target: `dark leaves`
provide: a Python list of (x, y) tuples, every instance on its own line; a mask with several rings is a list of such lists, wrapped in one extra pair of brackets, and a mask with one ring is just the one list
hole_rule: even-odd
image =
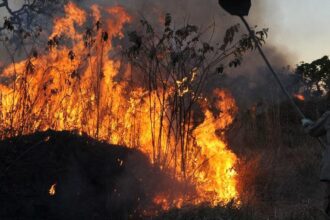
[(53, 95), (54, 95), (58, 94), (59, 90), (57, 89), (51, 89), (50, 91), (52, 96)]
[(193, 33), (197, 33), (198, 31), (198, 27), (193, 25), (189, 25), (189, 24), (184, 27), (180, 29), (175, 32), (176, 36), (180, 38), (182, 40), (184, 40)]
[(80, 74), (76, 71), (78, 70), (74, 70), (70, 75), (71, 78), (73, 79), (78, 78), (76, 79), (80, 80)]
[(31, 37), (31, 33), (29, 32), (25, 32), (24, 30), (23, 35), (23, 39), (27, 39), (27, 38)]
[(230, 45), (234, 40), (234, 36), (235, 38), (236, 33), (238, 33), (240, 25), (239, 24), (235, 24), (237, 25), (234, 25), (227, 29), (223, 40), (223, 44), (221, 45), (220, 50), (225, 50), (229, 44)]
[(260, 31), (256, 31), (255, 34), (256, 40), (258, 41), (259, 45), (261, 45), (265, 43), (265, 40), (268, 36), (268, 29), (263, 29)]
[(26, 73), (29, 74), (33, 74), (35, 71), (35, 67), (33, 63), (29, 60), (28, 61), (26, 65)]
[(87, 28), (84, 34), (83, 38), (85, 47), (90, 47), (94, 44), (95, 40), (93, 37), (93, 30), (91, 28)]
[(165, 20), (165, 27), (167, 28), (171, 25), (172, 19), (171, 15), (168, 13), (166, 13)]
[(75, 54), (71, 49), (68, 54), (69, 59), (72, 61), (75, 59)]
[(132, 45), (129, 49), (129, 53), (134, 54), (138, 53), (142, 45), (142, 36), (141, 36), (135, 31), (133, 31), (128, 33), (129, 40), (132, 44)]
[(221, 65), (220, 66), (216, 68), (216, 70), (218, 74), (222, 74), (224, 71), (224, 67), (225, 66)]
[(145, 30), (147, 34), (154, 34), (154, 30), (150, 23), (145, 20), (140, 20), (140, 21), (143, 27), (144, 25), (145, 29)]
[(303, 62), (296, 67), (295, 73), (300, 76), (300, 77), (306, 86), (307, 87), (307, 91), (312, 95), (319, 95), (328, 92), (330, 89), (330, 61), (328, 56), (323, 56), (322, 58), (315, 60), (310, 63), (305, 63)]
[(104, 42), (108, 41), (108, 39), (109, 37), (107, 32), (105, 31), (103, 32), (102, 33), (102, 39)]
[(9, 20), (7, 19), (9, 18), (5, 18), (4, 21), (4, 25), (3, 25), (5, 29), (12, 31), (14, 30), (14, 27), (11, 21)]
[(54, 38), (49, 39), (47, 43), (48, 47), (50, 50), (58, 46), (59, 44), (59, 38), (56, 36), (52, 37)]
[(38, 58), (38, 51), (34, 49), (32, 52), (32, 55), (34, 58)]
[[(186, 24), (178, 27), (172, 27), (172, 18), (170, 14), (165, 14), (164, 29), (160, 28), (155, 29), (145, 20), (141, 20), (142, 30), (129, 32), (128, 37), (131, 44), (130, 48), (126, 52), (132, 64), (141, 69), (143, 72), (148, 73), (148, 77), (154, 84), (158, 79), (163, 86), (167, 80), (182, 85), (183, 82), (190, 84), (191, 87), (187, 86), (183, 88), (191, 89), (206, 76), (211, 72), (216, 72), (221, 76), (224, 72), (224, 68), (229, 66), (234, 68), (241, 64), (244, 53), (249, 50), (254, 50), (258, 44), (263, 44), (267, 35), (267, 29), (255, 32), (256, 38), (256, 42), (251, 35), (245, 35), (237, 36), (240, 32), (239, 24), (231, 26), (226, 32), (222, 42), (214, 46), (210, 43), (214, 40), (204, 41), (209, 38), (209, 33), (204, 35), (208, 30), (200, 30), (196, 25)], [(164, 30), (159, 33), (158, 30)], [(185, 92), (182, 94), (189, 94)]]
[(235, 59), (229, 62), (229, 67), (236, 67), (240, 65), (241, 63), (241, 58), (235, 58)]
[(263, 29), (260, 31), (255, 32), (250, 35), (244, 34), (239, 41), (237, 47), (236, 45), (236, 50), (235, 55), (236, 57), (241, 56), (242, 56), (243, 53), (247, 51), (251, 51), (257, 49), (258, 44), (260, 46), (261, 46), (265, 43), (265, 39), (268, 35), (267, 36), (268, 29)]
[(204, 42), (203, 45), (203, 53), (207, 53), (211, 51), (214, 51), (214, 49), (211, 45), (210, 47), (210, 44)]
[(96, 30), (98, 31), (101, 27), (101, 23), (102, 22), (98, 21), (96, 23)]

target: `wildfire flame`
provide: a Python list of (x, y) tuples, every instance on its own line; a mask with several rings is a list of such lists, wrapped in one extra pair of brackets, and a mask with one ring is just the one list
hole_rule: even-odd
[(299, 100), (301, 101), (305, 101), (305, 97), (303, 95), (299, 94), (294, 94), (294, 97)]
[(237, 183), (235, 178), (236, 173), (233, 167), (236, 162), (237, 158), (235, 154), (228, 150), (227, 145), (224, 141), (220, 139), (216, 133), (217, 130), (226, 128), (233, 120), (233, 114), (235, 114), (237, 109), (234, 101), (229, 94), (224, 91), (216, 90), (215, 94), (222, 99), (217, 103), (217, 108), (222, 110), (221, 114), (216, 119), (209, 110), (205, 111), (205, 121), (195, 129), (194, 133), (197, 143), (201, 148), (201, 155), (207, 159), (206, 164), (207, 168), (198, 173), (197, 177), (199, 195), (205, 196), (205, 201), (209, 197), (214, 198), (211, 203), (215, 205), (221, 202), (228, 202), (237, 196), (237, 192), (236, 187)]
[(56, 193), (56, 185), (58, 184), (54, 183), (53, 186), (52, 184), (49, 190), (49, 194), (50, 196), (54, 196)]
[[(180, 168), (172, 156), (161, 155), (177, 155), (177, 148), (171, 150), (170, 146), (176, 146), (176, 136), (167, 137), (171, 128), (169, 121), (161, 120), (161, 107), (156, 95), (152, 91), (148, 96), (144, 88), (129, 85), (128, 80), (116, 80), (122, 64), (118, 59), (110, 58), (109, 54), (117, 49), (112, 43), (111, 39), (124, 37), (122, 31), (125, 25), (131, 22), (132, 18), (123, 8), (118, 6), (101, 10), (96, 4), (91, 8), (91, 12), (86, 12), (73, 3), (68, 3), (65, 7), (65, 16), (54, 20), (53, 31), (49, 37), (48, 45), (50, 49), (47, 53), (12, 64), (3, 69), (2, 76), (15, 79), (8, 85), (0, 85), (0, 132), (1, 138), (51, 129), (58, 130), (77, 130), (100, 140), (105, 140), (113, 144), (120, 144), (137, 148), (149, 157), (151, 162), (163, 161), (162, 166), (166, 164), (168, 170), (173, 170), (179, 182), (188, 179), (194, 183), (197, 195), (189, 196), (189, 202), (183, 194), (173, 199), (167, 198), (167, 195), (158, 195), (153, 201), (166, 209), (175, 206), (180, 207), (186, 203), (197, 204), (207, 202), (213, 205), (225, 203), (238, 198), (236, 174), (234, 167), (238, 157), (228, 149), (225, 139), (220, 137), (219, 133), (232, 123), (237, 110), (233, 97), (227, 91), (217, 90), (214, 93), (217, 99), (216, 106), (220, 113), (215, 116), (206, 103), (203, 108), (205, 117), (203, 122), (195, 127), (192, 132), (188, 155), (195, 155), (187, 157), (186, 178), (180, 177)], [(96, 27), (82, 31), (85, 23), (92, 18)], [(59, 38), (71, 40), (70, 46), (58, 45)], [(152, 135), (152, 130), (157, 130), (162, 124), (164, 128), (157, 137)], [(52, 197), (56, 192), (56, 183), (48, 191)], [(183, 89), (182, 96), (189, 92)], [(102, 20), (104, 13), (108, 19)], [(150, 117), (158, 120), (150, 121)], [(152, 102), (153, 109), (149, 108)], [(122, 161), (117, 161), (122, 165)]]

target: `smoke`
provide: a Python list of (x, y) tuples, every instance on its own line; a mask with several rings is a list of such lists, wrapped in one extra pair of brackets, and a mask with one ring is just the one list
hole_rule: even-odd
[[(221, 42), (227, 28), (241, 21), (238, 18), (229, 14), (219, 7), (218, 1), (180, 0), (181, 1), (171, 0), (166, 1), (162, 0), (143, 0), (139, 1), (131, 0), (114, 1), (98, 0), (99, 4), (120, 4), (138, 16), (142, 16), (151, 21), (159, 22), (158, 17), (168, 13), (172, 14), (174, 24), (179, 26), (185, 23), (190, 23), (198, 26), (203, 29), (212, 24), (215, 24), (215, 32), (213, 36), (213, 42)], [(209, 91), (219, 87), (224, 87), (231, 91), (235, 98), (240, 108), (249, 108), (250, 106), (260, 102), (267, 103), (282, 102), (285, 98), (274, 78), (266, 67), (265, 63), (257, 52), (250, 52), (244, 56), (241, 66), (234, 68), (227, 68), (225, 77), (216, 76), (211, 79), (207, 89)], [(288, 65), (293, 63), (296, 57), (284, 48), (273, 45), (267, 41), (263, 48), (270, 61), (279, 74), (286, 87), (295, 92), (299, 83), (297, 77), (292, 74), (292, 68)], [(258, 28), (269, 28), (270, 35), (272, 32), (272, 27), (264, 26), (263, 18), (271, 13), (265, 9), (267, 5), (266, 1), (256, 0), (252, 2), (252, 7), (248, 18), (251, 26), (258, 26)], [(246, 33), (245, 28), (241, 25), (241, 32)]]
[[(136, 21), (143, 17), (157, 27), (157, 25), (161, 28), (163, 24), (160, 24), (161, 17), (168, 13), (172, 14), (174, 26), (179, 26), (185, 23), (190, 23), (198, 26), (202, 29), (214, 24), (213, 42), (221, 42), (226, 29), (232, 25), (240, 22), (238, 18), (229, 14), (219, 7), (218, 1), (181, 0), (138, 0), (98, 0), (94, 1), (84, 0), (76, 0), (77, 4), (82, 7), (89, 9), (92, 4), (98, 4), (106, 6), (122, 5), (132, 14), (137, 18)], [(262, 100), (266, 102), (270, 101), (274, 97), (278, 95), (277, 99), (282, 100), (281, 92), (278, 92), (278, 86), (275, 84), (274, 79), (266, 68), (263, 61), (258, 53), (253, 52), (245, 55), (242, 65), (235, 69), (225, 69), (226, 77), (222, 78), (212, 78), (211, 82), (208, 86), (208, 90), (219, 87), (224, 87), (230, 90), (234, 95), (240, 107), (248, 107), (253, 104)], [(283, 48), (279, 48), (267, 42), (264, 49), (270, 61), (281, 74), (281, 78), (284, 80), (285, 84), (291, 87), (296, 80), (288, 69), (284, 70), (282, 69), (294, 61), (294, 56)], [(263, 22), (263, 18), (270, 15), (266, 8), (266, 2), (261, 0), (256, 0), (252, 2), (252, 7), (248, 18), (251, 26), (262, 25), (258, 27), (270, 28), (270, 35), (272, 30), (271, 27), (264, 26)], [(48, 21), (41, 21), (45, 24), (51, 25), (52, 21), (50, 17)], [(246, 32), (241, 24), (241, 28), (242, 34)], [(2, 47), (0, 53), (6, 54)], [(5, 57), (1, 63), (6, 63)]]
[[(213, 84), (216, 84), (231, 91), (231, 92), (236, 99), (237, 104), (242, 108), (248, 108), (252, 105), (263, 103), (266, 104), (272, 104), (279, 103), (285, 100), (286, 97), (274, 77), (257, 51), (253, 51), (244, 56), (242, 65), (236, 68), (231, 68), (226, 70), (225, 77), (216, 79), (217, 78), (212, 79)], [(299, 77), (293, 73), (292, 67), (288, 65), (287, 56), (284, 51), (280, 51), (275, 47), (266, 45), (263, 49), (268, 58), (272, 64), (279, 77), (283, 83), (285, 88), (291, 93), (296, 93), (301, 85)]]

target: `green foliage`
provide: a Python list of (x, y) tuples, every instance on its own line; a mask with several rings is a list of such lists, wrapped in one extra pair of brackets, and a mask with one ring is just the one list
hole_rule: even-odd
[(321, 58), (314, 61), (310, 63), (305, 63), (303, 62), (297, 66), (295, 73), (299, 75), (306, 86), (307, 92), (313, 96), (319, 96), (328, 92), (330, 88), (330, 61), (328, 56), (325, 56)]

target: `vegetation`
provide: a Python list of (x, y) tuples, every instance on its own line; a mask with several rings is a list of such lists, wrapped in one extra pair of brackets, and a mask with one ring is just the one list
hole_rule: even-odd
[(315, 60), (310, 63), (306, 63), (302, 62), (301, 64), (297, 65), (296, 71), (295, 71), (301, 78), (305, 86), (305, 93), (311, 96), (320, 96), (329, 92), (330, 86), (330, 61), (328, 56), (323, 56), (322, 58)]
[(0, 0), (0, 7), (1, 11), (9, 16), (4, 18), (4, 22), (2, 26), (0, 26), (0, 31), (7, 30), (17, 32), (27, 31), (32, 29), (40, 23), (40, 19), (44, 16), (48, 17), (52, 17), (54, 15), (53, 11), (59, 8), (57, 7), (62, 7), (66, 0), (25, 0), (21, 2), (16, 2), (19, 8), (13, 7), (13, 3), (10, 2), (10, 0)]
[[(141, 20), (142, 29), (133, 31), (128, 34), (131, 45), (126, 52), (128, 59), (134, 70), (133, 80), (140, 82), (142, 78), (142, 86), (147, 89), (149, 98), (148, 104), (150, 109), (158, 108), (159, 118), (154, 115), (150, 114), (150, 122), (154, 125), (152, 131), (154, 153), (153, 160), (157, 164), (164, 166), (167, 161), (167, 157), (160, 149), (168, 148), (165, 146), (161, 146), (162, 133), (166, 128), (167, 124), (169, 128), (164, 143), (170, 143), (174, 145), (175, 159), (175, 163), (180, 163), (181, 171), (186, 177), (186, 171), (188, 164), (187, 158), (191, 156), (186, 154), (196, 154), (190, 149), (193, 138), (192, 133), (196, 126), (196, 121), (193, 120), (193, 113), (207, 104), (202, 101), (205, 97), (205, 89), (208, 85), (208, 78), (216, 73), (220, 78), (225, 68), (239, 66), (245, 52), (256, 49), (255, 41), (248, 35), (239, 35), (240, 31), (239, 24), (234, 25), (226, 30), (223, 40), (217, 43), (213, 43), (212, 32), (213, 26), (209, 27), (205, 30), (200, 30), (197, 26), (190, 24), (185, 24), (176, 28), (173, 27), (171, 14), (166, 14), (163, 29), (154, 28), (147, 20)], [(267, 36), (267, 28), (256, 32), (257, 43), (262, 44)], [(169, 141), (172, 136), (176, 137), (175, 143)], [(180, 154), (176, 155), (178, 147)]]
[[(262, 219), (285, 220), (296, 220), (305, 219), (324, 220), (329, 219), (322, 209), (324, 200), (325, 187), (319, 180), (319, 172), (323, 149), (317, 140), (305, 134), (300, 125), (300, 121), (290, 103), (277, 99), (272, 105), (259, 105), (257, 110), (253, 107), (246, 111), (240, 111), (239, 116), (227, 135), (233, 150), (239, 155), (240, 161), (237, 168), (240, 175), (240, 191), (242, 207), (226, 205), (212, 208), (206, 206), (194, 207), (186, 207), (169, 211), (160, 215), (159, 219), (219, 220), (236, 219), (257, 220)], [(303, 102), (298, 100), (298, 104), (307, 115), (314, 119), (320, 117), (317, 109), (325, 103), (327, 99), (315, 100)]]
[[(242, 206), (231, 204), (214, 207), (204, 205), (197, 207), (186, 207), (159, 214), (159, 219), (277, 219), (321, 219), (325, 218), (321, 208), (323, 193), (322, 184), (317, 180), (322, 150), (317, 141), (304, 134), (297, 117), (290, 105), (282, 100), (277, 100), (271, 104), (260, 104), (239, 112), (237, 119), (226, 135), (230, 145), (240, 158), (237, 167), (239, 174), (239, 190)], [(225, 68), (239, 66), (244, 53), (255, 48), (254, 43), (249, 35), (239, 35), (239, 25), (234, 25), (227, 30), (221, 43), (213, 45), (202, 36), (214, 27), (202, 31), (194, 25), (186, 24), (178, 28), (173, 28), (171, 15), (167, 14), (161, 31), (156, 29), (146, 20), (141, 20), (141, 28), (128, 34), (130, 45), (124, 52), (125, 58), (135, 71), (127, 85), (146, 89), (146, 102), (151, 110), (148, 118), (152, 128), (152, 160), (162, 168), (167, 163), (166, 159), (174, 156), (158, 149), (166, 149), (171, 135), (175, 137), (174, 149), (176, 163), (186, 178), (187, 162), (190, 153), (191, 134), (198, 121), (193, 113), (203, 107), (203, 92), (207, 84), (208, 77), (212, 74), (222, 74)], [(101, 138), (109, 140), (118, 131), (119, 141), (125, 132), (133, 136), (129, 143), (138, 145), (141, 126), (122, 126), (133, 130), (120, 130), (120, 120), (130, 121), (122, 116), (112, 117), (127, 108), (113, 108), (113, 99), (117, 94), (101, 94), (102, 83), (106, 80), (103, 69), (109, 56), (103, 56), (106, 46), (110, 46), (109, 33), (100, 27), (100, 23), (96, 23), (93, 27), (84, 29), (81, 57), (84, 62), (79, 62), (79, 54), (70, 49), (64, 53), (65, 63), (70, 63), (70, 67), (64, 71), (49, 67), (47, 62), (39, 80), (33, 85), (30, 80), (38, 71), (32, 63), (39, 58), (36, 47), (45, 48), (34, 41), (32, 50), (26, 50), (27, 61), (23, 62), (20, 74), (14, 69), (13, 78), (5, 79), (12, 82), (13, 94), (21, 94), (9, 109), (8, 114), (0, 118), (3, 137), (20, 135), (48, 127), (42, 119), (54, 120), (48, 109), (56, 113), (63, 112), (64, 127), (74, 123), (73, 129), (87, 128), (91, 137), (100, 138), (102, 128), (108, 132)], [(306, 93), (313, 97), (320, 96), (318, 100), (299, 103), (305, 113), (314, 119), (320, 116), (319, 107), (327, 102), (322, 95), (330, 90), (330, 59), (326, 56), (311, 63), (302, 63), (297, 66), (296, 72), (304, 82)], [(6, 19), (2, 29), (8, 32), (17, 34), (23, 46), (31, 35), (28, 29), (33, 23), (26, 25), (21, 22), (33, 13), (41, 14), (43, 4), (51, 4), (51, 1), (34, 1), (16, 11), (9, 11), (10, 17)], [(29, 149), (20, 150), (15, 148), (28, 139), (24, 136), (14, 139), (19, 144), (11, 149), (7, 149), (13, 139), (8, 142), (2, 142), (5, 149), (1, 161), (1, 170), (24, 183), (22, 170), (39, 157), (21, 158), (9, 156), (18, 153), (30, 153)], [(44, 147), (40, 151), (43, 159), (35, 170), (50, 162), (57, 166), (62, 163), (54, 159), (65, 157), (65, 161), (71, 160), (62, 153), (77, 154), (60, 145), (60, 151), (53, 142), (59, 141), (66, 144), (67, 139), (63, 140), (41, 136), (41, 142), (51, 142), (51, 148)], [(75, 94), (80, 98), (88, 99), (88, 103), (76, 112), (85, 111), (83, 120), (67, 111), (64, 103)], [(106, 163), (107, 150), (101, 151), (95, 157), (102, 155), (103, 163), (91, 172), (88, 163), (83, 165), (92, 177), (97, 176), (97, 183), (105, 187), (107, 181), (113, 181), (98, 176), (98, 170), (108, 163), (119, 164), (115, 157)], [(55, 48), (61, 48), (61, 39), (54, 36), (48, 43), (48, 52)], [(40, 186), (44, 191), (48, 190), (55, 174), (64, 167), (55, 167), (52, 171), (54, 175), (45, 174), (50, 184)], [(81, 87), (85, 69), (93, 80), (87, 81), (88, 87)], [(260, 45), (265, 39), (267, 30), (256, 31)], [(55, 105), (50, 104), (51, 99), (60, 95), (62, 99)], [(16, 174), (11, 172), (18, 159), (21, 162)], [(60, 76), (63, 83), (56, 87), (53, 80)], [(29, 87), (43, 92), (30, 96)], [(89, 127), (87, 121), (96, 115), (96, 122)], [(101, 144), (86, 137), (83, 144), (89, 143)], [(96, 155), (88, 146), (82, 151)], [(8, 1), (3, 1), (0, 5), (8, 10)], [(118, 88), (118, 81), (114, 81), (109, 88)], [(141, 97), (129, 101), (140, 100), (135, 107), (142, 106)], [(15, 205), (15, 193), (8, 196)], [(7, 49), (13, 62), (16, 55)], [(100, 101), (102, 97), (108, 101), (103, 107)], [(41, 111), (30, 112), (38, 104)], [(153, 110), (157, 107), (160, 117), (156, 117)], [(43, 79), (51, 71), (51, 79)], [(9, 127), (3, 122), (11, 118)], [(5, 47), (11, 43), (8, 39), (4, 41)], [(2, 193), (8, 193), (7, 188), (1, 188)], [(6, 187), (13, 185), (9, 178)], [(61, 94), (61, 87), (69, 88)], [(52, 121), (52, 126), (56, 126), (59, 121)], [(93, 54), (98, 58), (92, 62)], [(134, 178), (134, 183), (138, 184), (138, 179)], [(106, 200), (106, 194), (102, 195), (102, 199)], [(43, 207), (41, 202), (37, 208)], [(82, 95), (82, 90), (88, 91)], [(32, 205), (28, 202), (22, 205)], [(135, 212), (130, 206), (130, 212)], [(75, 99), (72, 106), (77, 104)], [(171, 128), (166, 130), (167, 124)], [(32, 179), (38, 175), (34, 173)], [(23, 27), (26, 31), (20, 32)], [(104, 124), (117, 126), (104, 126)]]

